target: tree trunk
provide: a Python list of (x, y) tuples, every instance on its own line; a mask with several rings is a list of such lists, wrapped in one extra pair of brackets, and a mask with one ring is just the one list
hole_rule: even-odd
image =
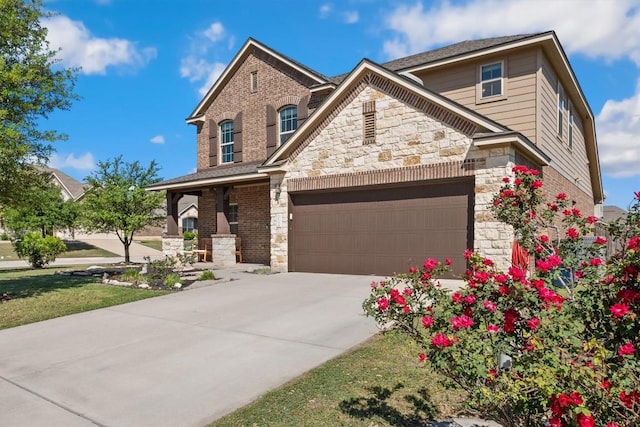
[(130, 263), (130, 255), (129, 250), (130, 244), (131, 242), (127, 239), (125, 239), (123, 243), (124, 247), (125, 257), (125, 263)]

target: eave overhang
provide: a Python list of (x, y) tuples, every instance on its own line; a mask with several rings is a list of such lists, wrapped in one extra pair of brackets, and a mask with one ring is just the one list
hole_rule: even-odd
[(279, 147), (264, 163), (260, 168), (262, 172), (266, 166), (270, 166), (287, 159), (287, 158), (312, 130), (317, 123), (329, 114), (352, 87), (356, 84), (368, 73), (373, 73), (379, 75), (408, 90), (446, 109), (459, 116), (476, 124), (480, 127), (492, 132), (504, 132), (508, 129), (489, 119), (446, 98), (428, 90), (415, 82), (384, 68), (379, 65), (364, 58), (349, 75), (329, 96), (292, 136), (287, 142)]
[(507, 133), (503, 133), (483, 135), (474, 136), (473, 141), (473, 146), (480, 148), (491, 148), (501, 146), (510, 145), (514, 147), (543, 166), (549, 165), (551, 160), (550, 157), (543, 152), (529, 140), (521, 134), (517, 132), (509, 132)]

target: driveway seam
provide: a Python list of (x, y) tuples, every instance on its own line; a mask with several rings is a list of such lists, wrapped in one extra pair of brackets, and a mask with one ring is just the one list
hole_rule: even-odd
[(57, 407), (63, 410), (79, 417), (90, 422), (95, 425), (101, 427), (107, 427), (106, 425), (92, 419), (85, 415), (74, 410), (47, 397), (20, 384), (5, 377), (0, 375), (0, 379), (20, 389), (25, 391), (30, 394), (38, 398), (48, 402)]

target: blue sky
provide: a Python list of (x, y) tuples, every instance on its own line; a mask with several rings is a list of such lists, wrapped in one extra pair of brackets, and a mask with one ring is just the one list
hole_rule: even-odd
[(161, 176), (167, 179), (194, 172), (196, 161), (195, 128), (183, 122), (249, 36), (328, 76), (349, 72), (363, 57), (379, 62), (469, 39), (555, 30), (569, 58), (595, 115), (606, 203), (626, 207), (640, 184), (640, 0), (469, 0), (465, 1), (343, 0), (337, 1), (293, 0), (172, 0), (45, 0), (44, 8), (59, 14), (43, 23), (48, 28), (51, 47), (61, 47), (59, 58), (64, 66), (82, 67), (75, 92), (82, 98), (68, 111), (54, 113), (44, 125), (68, 134), (68, 141), (55, 143), (56, 152), (49, 163), (81, 181), (94, 169), (97, 162), (123, 154), (127, 161), (138, 160), (147, 165), (153, 158), (162, 166)]

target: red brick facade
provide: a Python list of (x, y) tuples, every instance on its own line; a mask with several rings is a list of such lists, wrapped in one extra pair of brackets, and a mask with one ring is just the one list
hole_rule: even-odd
[[(218, 129), (210, 129), (210, 125), (214, 123), (218, 126), (223, 120), (235, 120), (238, 113), (242, 113), (241, 129), (234, 129), (242, 132), (242, 162), (264, 161), (267, 157), (267, 107), (271, 106), (277, 110), (288, 104), (296, 104), (310, 93), (306, 85), (309, 79), (283, 63), (279, 63), (262, 52), (256, 50), (243, 61), (228, 83), (224, 86), (206, 111), (204, 124), (199, 126), (197, 167), (198, 171), (210, 168), (210, 132), (218, 132)], [(251, 73), (257, 73), (258, 84), (256, 92), (251, 90)], [(218, 157), (217, 164), (221, 163)]]
[(268, 184), (263, 185), (258, 185), (239, 187), (234, 189), (235, 198), (238, 204), (238, 235), (242, 241), (243, 261), (249, 263), (270, 264), (270, 211), (269, 188)]

